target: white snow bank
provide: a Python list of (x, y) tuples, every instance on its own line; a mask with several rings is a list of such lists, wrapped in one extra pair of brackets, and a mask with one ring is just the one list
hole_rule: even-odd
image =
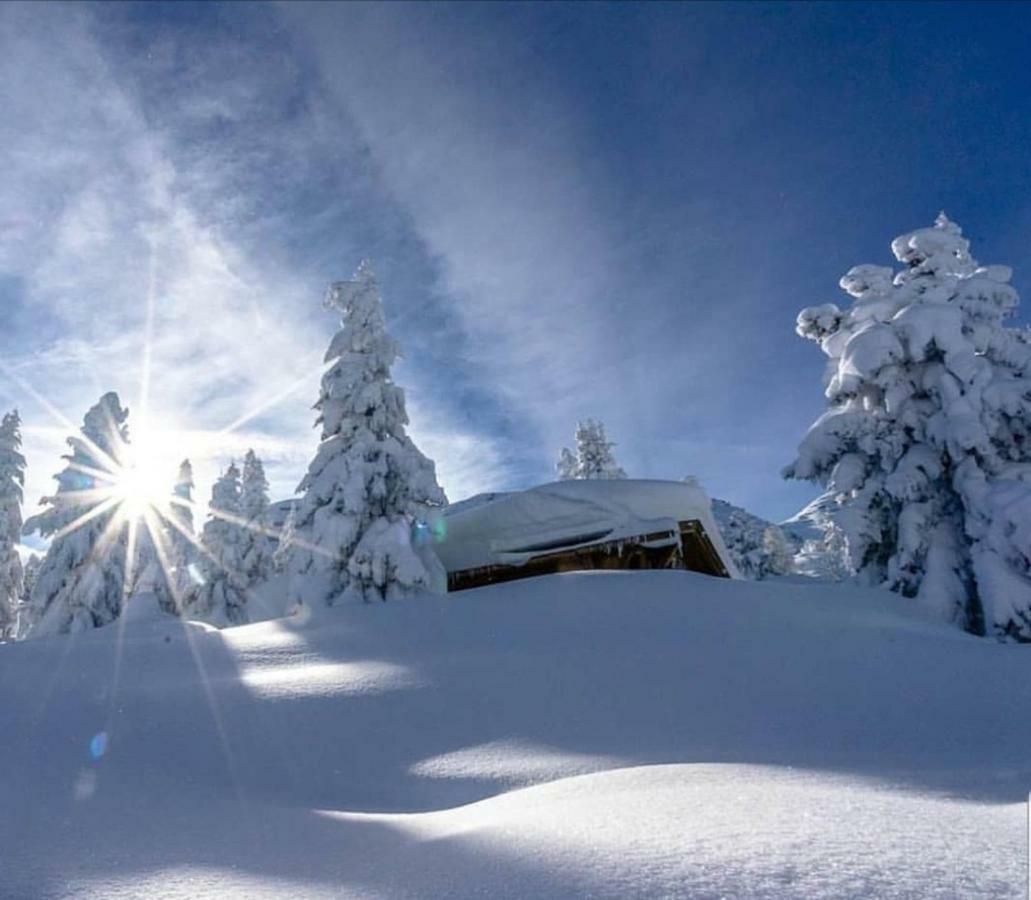
[(544, 577), (449, 595), (327, 610), (307, 623), (274, 621), (222, 631), (103, 629), (85, 635), (0, 646), (0, 810), (0, 896), (13, 898), (260, 897), (713, 897), (1024, 896), (1026, 790), (1031, 780), (1031, 655), (1026, 647), (995, 644), (954, 631), (895, 595), (852, 588), (739, 582), (679, 572), (596, 572)]
[(465, 748), (420, 761), (410, 768), (410, 772), (421, 777), (449, 779), (475, 778), (505, 785), (524, 785), (596, 771), (602, 769), (619, 768), (627, 763), (619, 758), (572, 752), (561, 749), (514, 739), (506, 739)]
[[(866, 779), (745, 765), (655, 765), (564, 779), (546, 786), (524, 789), (453, 810), (412, 815), (325, 813), (336, 822), (383, 826), (421, 844), (431, 842), (441, 858), (425, 860), (427, 894), (443, 897), (448, 883), (444, 866), (453, 848), (471, 844), (501, 861), (501, 871), (478, 884), (486, 896), (528, 897), (527, 886), (507, 880), (524, 860), (536, 859), (547, 880), (530, 879), (530, 884), (561, 896), (658, 897), (840, 898), (845, 897), (997, 898), (1011, 895), (1023, 878), (1023, 807), (912, 793)], [(883, 832), (887, 823), (896, 840), (886, 845)], [(914, 860), (934, 861), (932, 866), (913, 864)]]

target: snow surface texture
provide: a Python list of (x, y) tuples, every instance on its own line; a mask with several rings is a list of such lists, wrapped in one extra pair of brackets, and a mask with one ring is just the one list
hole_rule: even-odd
[(1020, 301), (1006, 266), (978, 266), (959, 227), (941, 214), (934, 225), (896, 238), (891, 249), (904, 267), (899, 271), (872, 265), (855, 266), (840, 281), (854, 302), (846, 312), (831, 304), (805, 309), (798, 316), (797, 333), (818, 343), (829, 359), (826, 381), (829, 408), (809, 430), (786, 476), (815, 481), (824, 487), (848, 551), (850, 567), (864, 580), (917, 598), (944, 617), (973, 632), (1031, 641), (1031, 339), (1028, 332), (1004, 326)]
[(154, 598), (131, 599), (126, 618), (104, 629), (0, 647), (0, 704), (6, 725), (0, 755), (0, 894), (5, 898), (435, 898), (870, 897), (1024, 898), (1026, 798), (1031, 778), (1031, 660), (1025, 647), (982, 641), (951, 628), (897, 595), (867, 589), (733, 581), (680, 572), (566, 574), (442, 596), (418, 595), (383, 604), (304, 609), (307, 616), (217, 631), (162, 614)]

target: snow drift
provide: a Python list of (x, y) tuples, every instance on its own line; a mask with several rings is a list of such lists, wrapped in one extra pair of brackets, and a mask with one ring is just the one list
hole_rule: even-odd
[(1023, 896), (1026, 852), (1024, 800), (1031, 780), (1030, 659), (1024, 647), (987, 642), (956, 631), (888, 592), (733, 581), (680, 572), (557, 575), (455, 594), (312, 611), (310, 616), (217, 631), (164, 618), (152, 602), (141, 614), (89, 633), (0, 647), (0, 705), (6, 730), (0, 753), (0, 896), (8, 898), (95, 897), (712, 897)]

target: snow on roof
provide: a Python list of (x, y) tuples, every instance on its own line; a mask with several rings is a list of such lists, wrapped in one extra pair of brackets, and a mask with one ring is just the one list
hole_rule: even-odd
[(444, 567), (450, 572), (501, 564), (518, 564), (560, 547), (615, 540), (672, 529), (681, 521), (698, 520), (733, 578), (738, 576), (713, 518), (709, 497), (699, 486), (680, 482), (632, 479), (563, 480), (519, 492), (478, 495), (450, 506), (445, 512), (443, 533), (434, 547)]

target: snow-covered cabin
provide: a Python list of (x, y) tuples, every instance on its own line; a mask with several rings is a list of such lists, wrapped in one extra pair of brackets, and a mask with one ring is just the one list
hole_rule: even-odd
[(713, 518), (708, 497), (698, 485), (654, 480), (615, 479), (611, 480), (570, 480), (543, 485), (523, 492), (483, 494), (449, 506), (438, 526), (434, 548), (447, 573), (449, 592), (499, 582), (559, 572), (598, 569), (686, 569), (723, 577), (739, 577)]

